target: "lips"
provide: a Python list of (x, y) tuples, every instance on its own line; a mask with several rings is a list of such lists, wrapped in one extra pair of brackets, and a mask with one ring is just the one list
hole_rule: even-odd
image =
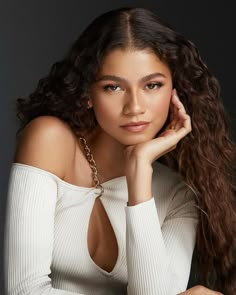
[(122, 128), (127, 131), (132, 132), (139, 132), (143, 131), (149, 126), (149, 122), (144, 121), (141, 121), (137, 122), (131, 122), (121, 126), (121, 128)]
[(150, 122), (144, 121), (140, 121), (138, 122), (131, 122), (124, 125), (121, 125), (121, 127), (138, 126), (143, 125), (145, 124), (148, 124)]

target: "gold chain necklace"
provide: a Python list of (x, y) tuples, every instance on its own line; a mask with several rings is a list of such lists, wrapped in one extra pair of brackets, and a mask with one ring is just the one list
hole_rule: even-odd
[(103, 186), (101, 185), (98, 177), (98, 173), (96, 163), (94, 159), (90, 149), (85, 138), (82, 136), (79, 137), (79, 138), (84, 150), (85, 155), (89, 163), (90, 167), (92, 171), (92, 175), (93, 181), (95, 185), (95, 187), (100, 189), (101, 191), (99, 197), (103, 194), (104, 190)]

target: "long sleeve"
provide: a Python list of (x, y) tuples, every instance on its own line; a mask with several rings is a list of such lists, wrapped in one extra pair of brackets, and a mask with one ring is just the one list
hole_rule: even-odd
[(4, 277), (5, 281), (6, 295), (72, 295), (77, 293), (52, 288), (51, 280), (49, 276), (50, 272), (50, 266), (52, 259), (55, 209), (57, 198), (57, 184), (55, 179), (48, 174), (42, 174), (32, 171), (32, 169), (20, 169), (14, 165), (11, 171), (8, 185), (7, 204), (5, 232), (4, 247)]
[(177, 186), (175, 197), (170, 204), (167, 215), (161, 227), (157, 211), (158, 202), (154, 197), (147, 201), (134, 206), (129, 206), (125, 207), (127, 228), (126, 233), (127, 269), (128, 267), (128, 295), (175, 295), (186, 290), (190, 272), (192, 255), (194, 248), (196, 236), (196, 227), (198, 219), (195, 203), (190, 191), (186, 192), (182, 183)]

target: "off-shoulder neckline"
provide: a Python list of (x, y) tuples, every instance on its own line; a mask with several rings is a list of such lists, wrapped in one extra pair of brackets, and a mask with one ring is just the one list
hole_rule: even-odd
[[(85, 187), (73, 184), (66, 181), (62, 179), (55, 174), (53, 173), (38, 167), (26, 164), (15, 162), (13, 162), (12, 164), (12, 168), (14, 166), (31, 169), (40, 173), (46, 174), (50, 175), (55, 178), (58, 182), (74, 189), (84, 190), (88, 190), (97, 189), (96, 187)], [(110, 188), (109, 187), (114, 185), (114, 183), (121, 182), (126, 179), (126, 176), (120, 176), (109, 180), (102, 183), (101, 184), (102, 186), (106, 187)]]

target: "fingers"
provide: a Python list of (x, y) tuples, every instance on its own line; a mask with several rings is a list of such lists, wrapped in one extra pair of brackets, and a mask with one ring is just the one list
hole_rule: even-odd
[(185, 114), (186, 112), (184, 107), (182, 103), (177, 95), (177, 93), (175, 89), (174, 88), (172, 96), (173, 112), (174, 117), (173, 120), (175, 125), (175, 129), (177, 129), (177, 131), (180, 127), (179, 116), (184, 117), (180, 115)]
[(184, 106), (180, 100), (177, 94), (177, 92), (175, 88), (172, 93), (173, 93), (173, 100), (177, 108), (177, 111), (181, 111), (186, 112)]
[[(154, 158), (156, 159), (161, 156), (167, 153), (176, 148), (179, 141), (184, 137), (192, 130), (190, 116), (186, 112), (184, 106), (180, 100), (179, 100), (175, 90), (173, 90), (172, 96), (172, 100), (170, 106), (170, 123), (166, 127), (164, 131), (155, 138), (149, 144), (149, 149), (148, 153), (150, 156), (152, 162)], [(174, 126), (174, 129), (170, 128)]]
[(178, 98), (176, 90), (174, 89), (172, 92), (171, 106), (172, 114), (172, 126), (176, 127), (177, 120), (178, 116), (178, 108), (177, 104), (178, 102)]
[(201, 285), (196, 285), (198, 286), (195, 286), (185, 291), (186, 292), (179, 293), (179, 295), (223, 295), (222, 293), (209, 289)]
[(171, 114), (170, 118), (171, 122), (170, 125), (170, 129), (173, 125), (175, 128), (176, 132), (180, 131), (181, 136), (184, 136), (192, 130), (190, 117), (186, 112), (185, 108), (183, 104), (180, 100), (177, 94), (176, 89), (174, 89), (172, 93), (172, 102), (170, 108), (171, 106)]

